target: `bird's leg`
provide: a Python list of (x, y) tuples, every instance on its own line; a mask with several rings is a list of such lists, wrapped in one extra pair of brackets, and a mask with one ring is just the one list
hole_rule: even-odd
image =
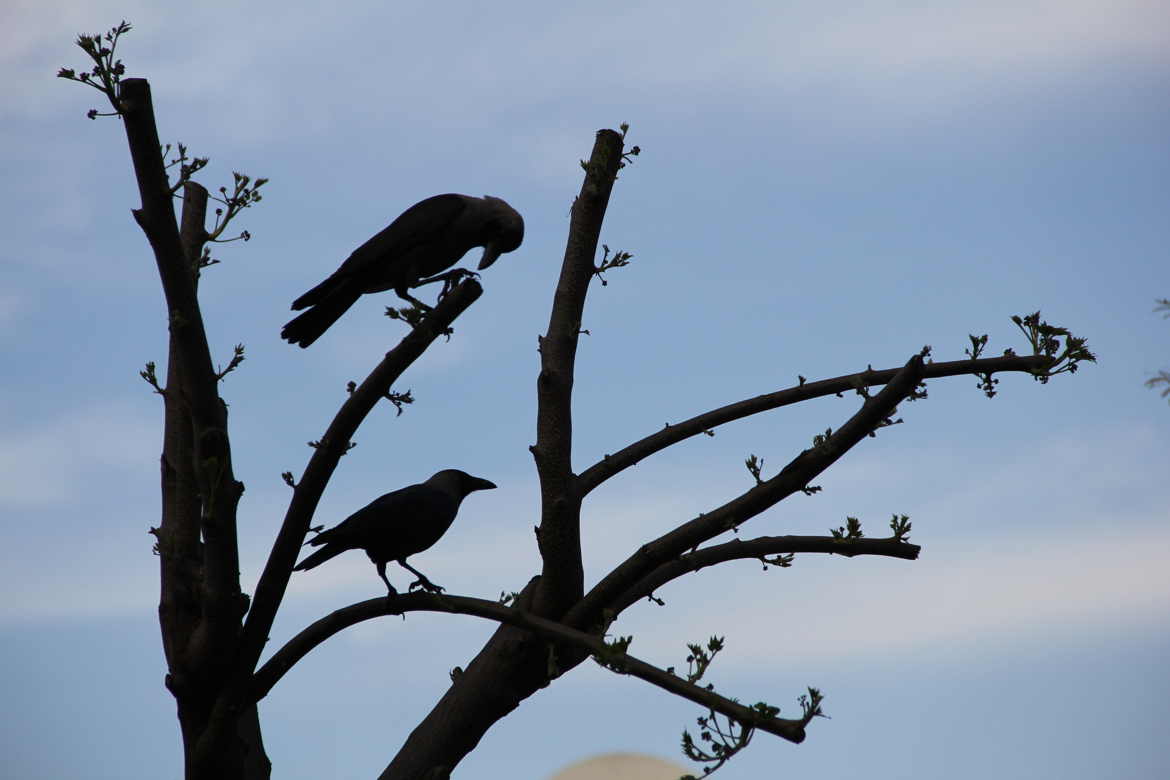
[(429, 278), (420, 280), (411, 285), (411, 289), (427, 284), (439, 281), (444, 283), (443, 289), (439, 296), (440, 300), (450, 293), (451, 290), (461, 281), (466, 278), (478, 278), (479, 274), (473, 271), (461, 268), (456, 268)]
[(416, 307), (424, 314), (426, 314), (433, 310), (433, 307), (423, 302), (410, 294), (408, 288), (404, 287), (400, 289), (395, 289), (396, 294), (401, 298), (408, 301)]
[(409, 586), (408, 590), (413, 591), (416, 587), (420, 587), (429, 592), (434, 593), (442, 593), (445, 589), (436, 585), (420, 572), (408, 564), (404, 558), (396, 561), (419, 578)]
[(392, 597), (397, 595), (397, 591), (390, 583), (386, 575), (386, 561), (376, 563), (377, 572), (388, 588), (388, 596)]

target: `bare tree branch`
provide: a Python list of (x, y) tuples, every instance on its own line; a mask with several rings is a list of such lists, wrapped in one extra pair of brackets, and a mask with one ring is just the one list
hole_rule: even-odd
[(537, 443), (531, 448), (541, 484), (542, 512), (537, 536), (543, 562), (542, 579), (536, 597), (535, 610), (542, 615), (557, 615), (582, 594), (584, 577), (580, 541), (580, 499), (572, 470), (572, 423), (571, 402), (575, 358), (585, 299), (594, 269), (594, 259), (604, 216), (618, 169), (622, 165), (623, 137), (613, 130), (600, 130), (597, 135), (582, 187), (573, 205), (565, 254), (546, 334), (540, 340), (541, 369), (537, 383)]
[[(132, 212), (152, 245), (167, 304), (173, 349), (171, 359), (176, 361), (184, 383), (184, 400), (194, 425), (196, 473), (203, 502), (202, 519), (205, 549), (204, 564), (205, 609), (230, 617), (235, 624), (242, 613), (238, 578), (239, 564), (235, 523), (235, 507), (243, 488), (231, 472), (230, 449), (226, 427), (226, 408), (219, 397), (194, 282), (177, 226), (154, 117), (149, 84), (145, 79), (125, 79), (121, 81), (120, 105), (142, 202), (141, 208)], [(227, 646), (233, 637), (224, 636), (227, 627), (214, 620), (206, 622), (209, 640), (216, 635), (215, 646)]]
[(797, 743), (804, 740), (806, 720), (765, 717), (758, 712), (630, 655), (597, 637), (519, 609), (476, 598), (418, 592), (400, 595), (396, 598), (375, 598), (339, 609), (310, 625), (282, 647), (255, 675), (253, 693), (256, 702), (262, 699), (292, 666), (314, 648), (341, 630), (366, 620), (416, 611), (443, 612), (476, 616), (515, 626), (532, 632), (549, 641), (576, 646), (597, 657), (608, 669), (629, 674), (743, 723)]
[(208, 191), (199, 183), (188, 180), (183, 183), (183, 204), (180, 237), (186, 259), (189, 265), (195, 287), (198, 288), (199, 270), (199, 261), (208, 236), (205, 226), (208, 201)]
[(662, 585), (692, 572), (732, 560), (763, 559), (767, 556), (801, 553), (825, 553), (851, 557), (863, 555), (883, 556), (911, 560), (917, 559), (921, 549), (919, 545), (907, 543), (895, 537), (876, 539), (861, 538), (845, 540), (822, 536), (799, 536), (788, 535), (759, 537), (748, 540), (736, 540), (700, 549), (659, 565), (614, 599), (610, 607), (615, 616), (637, 601), (650, 596)]
[(244, 487), (233, 478), (226, 422), (226, 407), (219, 397), (194, 282), (178, 229), (158, 139), (149, 86), (145, 79), (126, 79), (121, 82), (120, 104), (143, 207), (133, 212), (153, 248), (168, 308), (173, 361), (183, 381), (181, 396), (194, 428), (195, 473), (202, 502), (201, 531), (205, 545), (203, 560), (204, 618), (195, 639), (208, 647), (210, 655), (198, 651), (201, 658), (217, 657), (216, 652), (228, 653), (243, 610), (238, 578), (239, 564), (234, 510)]
[[(876, 386), (888, 383), (900, 369), (887, 369), (878, 371), (871, 370), (814, 382), (801, 383), (797, 386), (747, 399), (697, 415), (683, 422), (671, 425), (627, 446), (615, 453), (608, 455), (581, 473), (578, 479), (578, 488), (582, 498), (603, 482), (640, 461), (676, 443), (724, 424), (762, 412), (812, 399), (851, 391), (860, 386)], [(970, 374), (988, 374), (1006, 372), (1032, 373), (1043, 369), (1052, 359), (1042, 356), (1017, 356), (1013, 355), (977, 360), (967, 360), (925, 364), (923, 379)]]
[(741, 524), (764, 511), (790, 495), (807, 487), (811, 481), (890, 417), (899, 403), (914, 392), (924, 373), (923, 355), (919, 354), (910, 359), (889, 381), (879, 393), (865, 400), (860, 410), (824, 441), (810, 449), (805, 450), (776, 475), (711, 512), (701, 515), (642, 547), (600, 581), (565, 615), (562, 622), (575, 627), (592, 628), (606, 622), (602, 615), (611, 610), (615, 600), (655, 569), (712, 538)]
[[(192, 662), (187, 656), (188, 645), (202, 617), (200, 594), (202, 583), (202, 543), (200, 539), (201, 503), (191, 455), (194, 449), (192, 420), (183, 400), (184, 384), (180, 375), (180, 363), (175, 335), (171, 333), (169, 341), (166, 388), (160, 392), (164, 399), (163, 453), (161, 458), (163, 510), (159, 528), (152, 530), (157, 539), (161, 581), (159, 613), (164, 651), (168, 664), (168, 686), (174, 691), (194, 683), (183, 679)], [(198, 256), (202, 242), (198, 237), (206, 211), (206, 191), (194, 184), (185, 194), (180, 239), (185, 257)]]
[[(194, 449), (192, 422), (185, 400), (185, 386), (182, 376), (176, 336), (173, 331), (169, 338), (166, 388), (162, 393), (164, 400), (164, 421), (162, 471), (163, 512), (159, 528), (154, 531), (158, 541), (161, 586), (159, 611), (165, 655), (168, 661), (168, 686), (174, 691), (200, 683), (186, 678), (195, 660), (188, 655), (190, 641), (204, 616), (200, 597), (203, 571), (203, 554), (200, 529), (201, 501), (191, 453)], [(202, 246), (201, 231), (206, 212), (206, 190), (192, 183), (185, 192), (180, 240), (185, 258), (197, 257)], [(198, 278), (192, 273), (192, 286), (197, 288)]]
[[(543, 617), (559, 617), (583, 592), (579, 518), (580, 500), (571, 468), (571, 398), (573, 367), (584, 297), (592, 272), (600, 228), (617, 168), (621, 168), (623, 135), (609, 129), (598, 132), (580, 193), (574, 203), (563, 268), (554, 301), (547, 334), (541, 340), (542, 366), (537, 385), (539, 409), (537, 443), (531, 448), (541, 482), (542, 512), (538, 535), (543, 564), (542, 575), (530, 581), (522, 593), (523, 607)], [(529, 632), (510, 626), (501, 626), (408, 738), (380, 777), (385, 778), (417, 778), (429, 772), (452, 768), (477, 745), (484, 732), (549, 681), (546, 653)]]

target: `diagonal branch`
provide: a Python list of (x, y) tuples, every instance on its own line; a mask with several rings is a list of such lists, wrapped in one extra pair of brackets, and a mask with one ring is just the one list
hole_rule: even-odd
[(712, 511), (701, 515), (643, 546), (600, 581), (566, 615), (562, 622), (577, 627), (591, 627), (605, 622), (602, 617), (616, 599), (655, 569), (716, 536), (738, 526), (796, 492), (806, 488), (810, 482), (891, 416), (899, 403), (914, 392), (924, 373), (923, 355), (919, 354), (910, 359), (890, 380), (880, 392), (866, 400), (860, 409), (834, 433), (812, 448), (803, 451), (778, 474)]
[[(671, 445), (724, 424), (756, 414), (807, 400), (850, 391), (862, 386), (875, 386), (888, 383), (900, 369), (887, 369), (878, 371), (871, 370), (814, 382), (802, 383), (797, 386), (747, 399), (697, 415), (683, 422), (666, 427), (605, 457), (580, 474), (577, 485), (582, 497), (613, 476)], [(1050, 364), (1052, 359), (1041, 356), (1014, 356), (924, 364), (923, 379), (969, 374), (976, 375), (1006, 372), (1032, 373)]]
[(634, 603), (653, 594), (662, 585), (703, 568), (733, 560), (762, 559), (766, 556), (801, 553), (826, 553), (850, 557), (870, 555), (916, 560), (921, 549), (920, 545), (907, 543), (896, 537), (877, 539), (839, 539), (829, 536), (800, 536), (787, 535), (760, 537), (748, 540), (736, 540), (700, 549), (666, 562), (653, 569), (613, 600), (609, 608), (615, 616)]
[(241, 677), (250, 676), (260, 657), (318, 502), (341, 457), (348, 449), (351, 437), (379, 400), (385, 398), (394, 382), (482, 293), (482, 287), (473, 279), (466, 279), (448, 295), (392, 349), (343, 404), (320, 441), (295, 489), (283, 522), (256, 589), (253, 605), (245, 622), (238, 661), (238, 672)]
[(476, 616), (525, 629), (549, 641), (578, 647), (595, 656), (604, 666), (620, 673), (629, 674), (751, 727), (758, 728), (796, 743), (805, 739), (806, 719), (782, 719), (768, 716), (639, 659), (595, 636), (521, 610), (490, 601), (462, 596), (411, 593), (392, 598), (375, 598), (337, 610), (307, 627), (277, 652), (254, 676), (252, 692), (255, 701), (262, 699), (291, 667), (315, 647), (345, 628), (370, 619), (416, 611), (443, 612)]
[(537, 383), (537, 440), (531, 448), (541, 485), (542, 514), (537, 536), (543, 562), (542, 579), (534, 609), (541, 615), (559, 614), (582, 594), (584, 578), (580, 542), (580, 501), (571, 464), (572, 428), (571, 401), (575, 359), (586, 295), (594, 269), (594, 259), (604, 216), (618, 169), (622, 166), (623, 137), (613, 130), (600, 130), (597, 136), (580, 193), (573, 203), (567, 245), (546, 334), (540, 340), (541, 369)]

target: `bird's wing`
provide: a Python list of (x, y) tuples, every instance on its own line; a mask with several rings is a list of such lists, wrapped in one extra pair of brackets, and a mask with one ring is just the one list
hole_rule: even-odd
[(392, 540), (392, 555), (384, 556), (387, 560), (398, 556), (397, 550), (402, 540), (401, 527), (410, 526), (408, 508), (428, 505), (433, 502), (436, 491), (424, 485), (416, 484), (384, 495), (352, 514), (332, 528), (320, 532), (306, 543), (313, 547), (325, 546), (306, 558), (293, 570), (305, 570), (310, 569), (349, 549), (383, 548)]
[(386, 516), (394, 516), (393, 522), (384, 527), (392, 529), (390, 533), (379, 537), (377, 546), (367, 551), (373, 555), (390, 560), (394, 560), (420, 552), (434, 545), (448, 529), (456, 516), (459, 504), (458, 499), (446, 492), (424, 485), (418, 485), (419, 490), (385, 509)]
[(334, 527), (320, 533), (308, 542), (313, 546), (336, 543), (345, 544), (352, 547), (364, 547), (367, 541), (383, 532), (391, 531), (408, 519), (417, 507), (427, 504), (435, 491), (421, 484), (415, 484), (383, 495), (352, 514)]
[(468, 206), (469, 196), (448, 193), (431, 197), (417, 203), (406, 210), (388, 226), (356, 249), (338, 270), (337, 274), (362, 275), (367, 269), (383, 264), (407, 253), (416, 247), (440, 239)]
[(457, 512), (459, 501), (445, 492), (420, 483), (380, 497), (345, 520), (324, 541), (329, 544), (342, 543), (348, 547), (364, 549), (374, 561), (396, 560), (425, 550), (437, 542), (450, 526)]

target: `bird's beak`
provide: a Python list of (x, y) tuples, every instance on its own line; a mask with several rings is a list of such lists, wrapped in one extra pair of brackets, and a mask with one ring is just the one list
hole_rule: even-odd
[(485, 246), (483, 255), (477, 267), (477, 270), (483, 270), (489, 267), (497, 260), (501, 253), (499, 246), (494, 243), (490, 243)]
[(471, 482), (472, 490), (480, 490), (495, 489), (497, 486), (493, 483), (485, 479), (476, 478), (472, 478)]

